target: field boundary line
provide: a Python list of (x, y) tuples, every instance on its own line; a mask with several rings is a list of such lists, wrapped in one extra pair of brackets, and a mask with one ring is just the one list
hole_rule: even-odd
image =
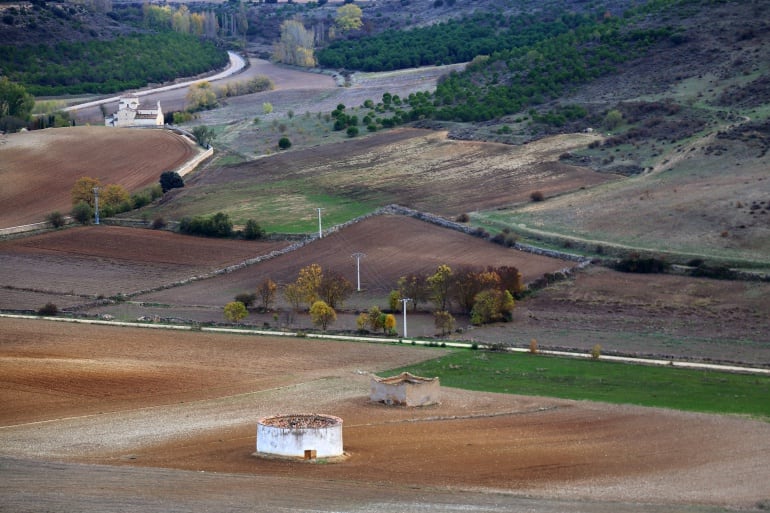
[[(492, 347), (484, 344), (465, 342), (434, 340), (427, 341), (418, 339), (400, 338), (363, 337), (350, 335), (336, 335), (316, 333), (307, 333), (296, 331), (276, 331), (242, 328), (225, 328), (192, 326), (173, 324), (153, 324), (93, 319), (84, 319), (0, 313), (0, 318), (10, 318), (32, 320), (39, 320), (136, 328), (165, 329), (181, 331), (219, 333), (228, 334), (303, 338), (365, 343), (385, 343), (395, 345), (409, 345), (445, 349), (449, 348), (466, 349), (488, 349)], [(753, 367), (747, 366), (694, 362), (672, 359), (660, 359), (624, 356), (600, 355), (597, 360), (639, 365), (660, 366), (698, 370), (711, 370), (720, 372), (770, 375), (770, 368)], [(588, 352), (547, 350), (537, 350), (538, 355), (584, 359), (595, 358)], [(530, 353), (528, 348), (505, 347), (501, 352), (516, 353)]]

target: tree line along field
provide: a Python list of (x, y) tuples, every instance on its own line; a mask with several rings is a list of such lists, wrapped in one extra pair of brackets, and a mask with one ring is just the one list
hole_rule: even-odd
[[(4, 261), (0, 299), (1, 309), (34, 311), (51, 301), (63, 310), (75, 308), (85, 315), (107, 315), (130, 322), (141, 317), (212, 323), (224, 323), (223, 307), (238, 295), (253, 293), (266, 278), (274, 281), (280, 286), (272, 312), (252, 312), (241, 322), (247, 326), (295, 329), (315, 329), (306, 314), (298, 313), (290, 321), (282, 288), (295, 280), (301, 268), (317, 263), (325, 271), (338, 272), (355, 286), (357, 279), (354, 252), (367, 254), (361, 262), (361, 292), (354, 292), (339, 309), (337, 321), (328, 327), (331, 332), (356, 331), (356, 316), (373, 306), (388, 309), (388, 296), (400, 277), (413, 272), (433, 273), (441, 263), (454, 268), (511, 265), (521, 270), (525, 284), (571, 265), (567, 262), (517, 251), (465, 234), (402, 216), (377, 216), (355, 224), (291, 252), (221, 274), (215, 271), (287, 247), (288, 241), (229, 241), (185, 236), (159, 231), (101, 226), (86, 227), (0, 243), (0, 252)], [(516, 302), (512, 322), (470, 329), (467, 317), (458, 314), (456, 326), (464, 330), (446, 338), (527, 347), (534, 338), (542, 348), (574, 348), (588, 352), (598, 342), (604, 352), (689, 358), (760, 365), (766, 362), (770, 351), (765, 335), (768, 328), (768, 283), (723, 281), (678, 276), (630, 274), (594, 266)], [(437, 333), (429, 302), (408, 315), (410, 335), (432, 339)], [(400, 237), (382, 239), (379, 234), (392, 231)], [(398, 314), (398, 332), (403, 327)], [(119, 301), (98, 301), (98, 297)]]

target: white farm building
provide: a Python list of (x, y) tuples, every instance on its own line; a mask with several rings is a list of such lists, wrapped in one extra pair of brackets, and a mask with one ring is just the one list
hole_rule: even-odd
[(143, 109), (140, 104), (138, 96), (132, 94), (120, 98), (118, 109), (116, 113), (105, 118), (105, 125), (115, 127), (146, 126), (163, 126), (164, 122), (164, 117), (159, 100), (155, 109)]

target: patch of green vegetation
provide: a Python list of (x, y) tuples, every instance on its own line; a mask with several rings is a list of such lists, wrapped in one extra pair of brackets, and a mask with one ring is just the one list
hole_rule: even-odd
[(133, 34), (106, 41), (62, 42), (52, 45), (0, 46), (0, 72), (14, 81), (25, 85), (30, 93), (37, 96), (53, 96), (65, 94), (98, 93), (109, 93), (142, 87), (149, 83), (161, 83), (182, 76), (192, 76), (224, 65), (228, 59), (227, 54), (210, 41), (204, 41), (194, 36), (169, 31), (156, 34)]
[(254, 219), (269, 233), (316, 233), (318, 228), (318, 208), (322, 208), (322, 225), (325, 229), (348, 221), (372, 211), (383, 203), (375, 198), (358, 199), (323, 192), (323, 188), (308, 180), (288, 180), (271, 183), (257, 183), (246, 181), (239, 181), (200, 188), (176, 199), (173, 203), (151, 207), (146, 211), (148, 216), (162, 216), (169, 219), (207, 215), (220, 211), (228, 215), (236, 226), (244, 225), (248, 219)]
[(586, 400), (713, 413), (740, 414), (770, 418), (770, 403), (766, 400), (770, 392), (770, 376), (764, 376), (662, 367), (644, 366), (602, 361), (570, 359), (536, 355), (460, 350), (430, 361), (380, 373), (384, 376), (406, 371), (417, 375), (440, 378), (442, 385), (477, 391), (547, 396), (578, 400)]

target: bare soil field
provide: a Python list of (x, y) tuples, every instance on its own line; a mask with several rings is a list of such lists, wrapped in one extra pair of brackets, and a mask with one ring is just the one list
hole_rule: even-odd
[(153, 288), (165, 284), (206, 274), (286, 246), (288, 242), (221, 240), (189, 237), (169, 232), (101, 225), (71, 228), (19, 239), (0, 241), (0, 258), (4, 264), (0, 268), (0, 308), (9, 309), (38, 308), (50, 300), (61, 308), (93, 300), (98, 296), (110, 297)]
[[(60, 512), (149, 511), (472, 511), (715, 511), (719, 508), (752, 508), (770, 496), (770, 471), (766, 464), (770, 441), (770, 424), (749, 419), (513, 395), (478, 393), (442, 388), (441, 404), (424, 408), (396, 408), (369, 403), (369, 373), (441, 355), (445, 350), (393, 345), (362, 344), (113, 327), (2, 318), (0, 322), (0, 455), (2, 511), (40, 511), (41, 506)], [(345, 459), (337, 463), (281, 461), (254, 457), (256, 420), (265, 415), (312, 412), (343, 417)]]
[(72, 209), (71, 190), (77, 178), (88, 176), (99, 179), (104, 184), (118, 184), (133, 192), (157, 183), (161, 172), (178, 168), (197, 153), (195, 145), (188, 139), (163, 130), (118, 129), (105, 127), (89, 127), (81, 126), (11, 134), (0, 137), (0, 180), (3, 184), (0, 195), (0, 227), (8, 227), (44, 221), (47, 214), (57, 210), (66, 214)]
[[(561, 260), (513, 250), (474, 237), (460, 232), (401, 215), (378, 215), (365, 219), (317, 240), (297, 250), (264, 262), (196, 283), (139, 296), (137, 300), (183, 306), (200, 305), (220, 308), (237, 293), (254, 291), (268, 277), (281, 286), (296, 280), (301, 268), (318, 263), (324, 270), (339, 272), (355, 286), (357, 282), (355, 252), (361, 251), (366, 255), (361, 261), (360, 272), (362, 291), (345, 304), (347, 308), (369, 308), (371, 302), (382, 303), (401, 277), (409, 273), (432, 272), (441, 264), (448, 264), (451, 268), (513, 265), (522, 272), (524, 283), (533, 280), (548, 272), (553, 272), (575, 264)], [(282, 298), (277, 298), (280, 305), (284, 303)], [(380, 234), (393, 234), (381, 238)]]
[[(400, 277), (411, 272), (429, 272), (445, 262), (453, 268), (511, 265), (521, 270), (525, 283), (575, 264), (565, 261), (509, 249), (465, 234), (400, 215), (374, 216), (332, 233), (295, 251), (200, 280), (216, 271), (285, 248), (289, 242), (219, 240), (184, 236), (167, 232), (106, 226), (74, 228), (32, 237), (0, 242), (0, 309), (34, 311), (50, 301), (65, 310), (73, 308), (85, 313), (132, 321), (140, 317), (181, 319), (206, 323), (224, 322), (222, 307), (239, 293), (252, 293), (266, 277), (282, 286), (295, 280), (300, 269), (315, 262), (325, 270), (338, 272), (357, 285), (355, 252), (367, 255), (361, 260), (361, 292), (355, 292), (338, 311), (338, 319), (329, 329), (337, 331), (355, 331), (357, 312), (375, 306), (387, 308), (387, 296)], [(515, 304), (513, 322), (474, 328), (463, 315), (457, 315), (457, 327), (463, 330), (448, 338), (525, 346), (534, 338), (542, 348), (574, 348), (588, 350), (598, 342), (606, 353), (649, 355), (766, 365), (770, 362), (770, 283), (700, 279), (680, 276), (627, 274), (592, 266)], [(263, 314), (254, 311), (242, 322), (249, 326), (298, 329), (314, 328), (305, 314), (288, 316), (289, 308), (279, 290), (274, 311)], [(431, 338), (437, 333), (427, 303), (408, 315), (409, 336)], [(131, 296), (128, 301), (99, 305), (97, 296), (109, 298), (119, 295)]]

